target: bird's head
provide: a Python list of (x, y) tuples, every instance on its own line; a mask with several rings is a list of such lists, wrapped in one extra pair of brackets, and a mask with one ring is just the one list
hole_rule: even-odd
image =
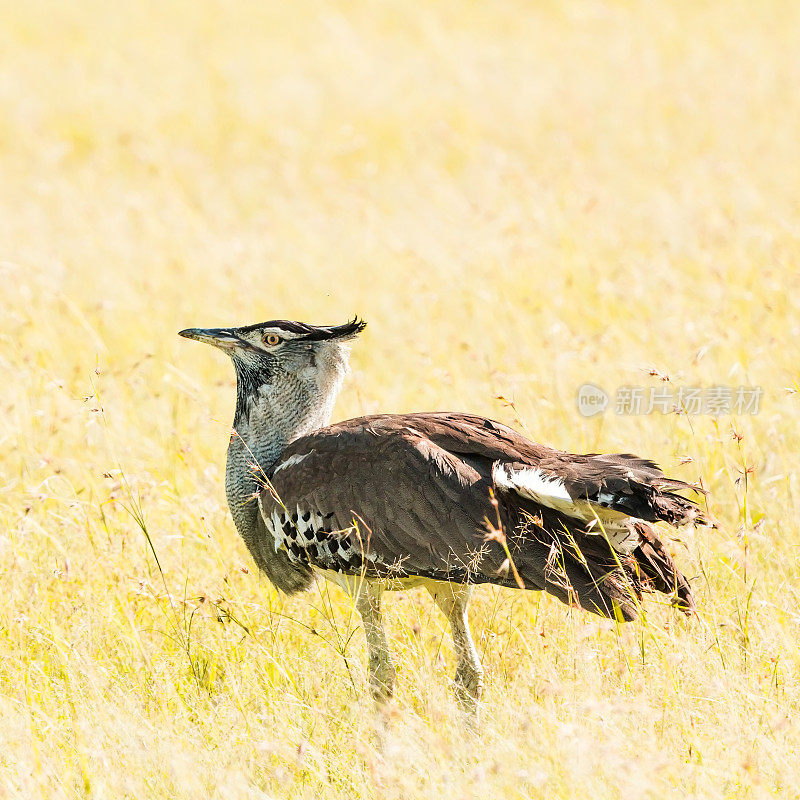
[(336, 326), (316, 326), (295, 321), (277, 320), (241, 327), (203, 329), (197, 328), (179, 331), (181, 336), (210, 344), (226, 352), (232, 359), (237, 375), (237, 399), (236, 424), (246, 423), (254, 413), (268, 414), (278, 422), (280, 417), (299, 429), (290, 433), (290, 438), (308, 432), (308, 428), (327, 424), (337, 394), (347, 370), (349, 350), (345, 343), (360, 333), (367, 324), (355, 317), (351, 322)]

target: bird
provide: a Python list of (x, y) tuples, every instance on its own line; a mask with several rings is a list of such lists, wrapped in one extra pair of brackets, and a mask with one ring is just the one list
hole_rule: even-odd
[(680, 571), (650, 523), (708, 524), (700, 505), (677, 492), (692, 490), (704, 495), (703, 487), (667, 477), (653, 461), (630, 454), (573, 454), (536, 443), (504, 424), (469, 413), (437, 412), (368, 415), (331, 424), (332, 411), (348, 369), (350, 343), (367, 325), (357, 317), (343, 324), (327, 326), (280, 319), (242, 327), (185, 329), (179, 335), (221, 348), (231, 358), (236, 376), (236, 406), (227, 457), (225, 488), (232, 519), (259, 569), (281, 592), (291, 595), (310, 588), (322, 577), (350, 594), (362, 619), (367, 648), (369, 688), (378, 705), (393, 695), (396, 673), (382, 616), (382, 592), (424, 586), (449, 621), (457, 664), (453, 682), (458, 703), (474, 714), (483, 693), (484, 673), (470, 629), (467, 610), (474, 585), (487, 584), (546, 592), (567, 604), (624, 623), (641, 615), (643, 592), (661, 592), (688, 615), (697, 609), (689, 582)]

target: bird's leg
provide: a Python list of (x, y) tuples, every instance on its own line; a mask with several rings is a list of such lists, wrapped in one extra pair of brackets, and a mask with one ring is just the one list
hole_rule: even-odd
[(437, 605), (449, 620), (457, 664), (454, 679), (457, 700), (464, 710), (472, 714), (476, 714), (483, 688), (483, 668), (469, 628), (467, 609), (472, 590), (471, 586), (437, 582), (427, 587)]
[(377, 703), (383, 703), (393, 695), (395, 672), (382, 619), (380, 602), (382, 588), (378, 582), (363, 581), (357, 592), (356, 606), (362, 618), (367, 645), (370, 688)]

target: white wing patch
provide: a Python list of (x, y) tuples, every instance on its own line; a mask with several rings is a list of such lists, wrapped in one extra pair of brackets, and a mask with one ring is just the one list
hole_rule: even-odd
[(618, 510), (607, 508), (600, 503), (611, 503), (615, 500), (610, 493), (598, 494), (598, 503), (587, 500), (573, 500), (569, 495), (562, 480), (556, 476), (550, 475), (532, 466), (514, 470), (509, 463), (497, 462), (493, 465), (492, 474), (496, 486), (502, 490), (514, 492), (541, 505), (587, 523), (591, 532), (606, 537), (616, 552), (627, 556), (638, 546), (640, 538), (632, 523), (638, 520)]
[(535, 467), (531, 467), (520, 470), (514, 470), (508, 463), (498, 462), (493, 466), (492, 474), (494, 481), (499, 488), (515, 492), (542, 505), (572, 516), (576, 516), (575, 504), (567, 492), (563, 481), (555, 476), (547, 475)]
[(273, 474), (276, 474), (282, 470), (296, 465), (304, 460), (307, 456), (315, 452), (313, 449), (309, 453), (303, 454), (294, 454), (288, 458), (274, 469)]

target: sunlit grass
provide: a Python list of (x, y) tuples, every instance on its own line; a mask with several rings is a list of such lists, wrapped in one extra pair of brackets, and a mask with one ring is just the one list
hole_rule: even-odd
[[(0, 796), (120, 798), (765, 797), (798, 795), (798, 518), (800, 514), (797, 344), (800, 332), (800, 94), (800, 12), (794, 2), (293, 4), (194, 2), (114, 4), (3, 3), (0, 31), (0, 379), (4, 388), (0, 418)], [(448, 685), (454, 662), (445, 624), (425, 594), (395, 595), (386, 604), (399, 673), (397, 701), (377, 720), (365, 690), (363, 638), (349, 602), (333, 587), (286, 599), (258, 578), (225, 508), (222, 473), (233, 408), (233, 373), (221, 355), (177, 338), (179, 328), (285, 317), (335, 324), (357, 312), (369, 321), (335, 415), (434, 409), (472, 410), (511, 423), (543, 442), (571, 450), (633, 451), (655, 458), (674, 476), (703, 482), (719, 529), (690, 531), (671, 547), (698, 594), (699, 618), (691, 622), (650, 600), (643, 621), (620, 628), (540, 595), (481, 588), (470, 610), (487, 673), (486, 703), (478, 734), (466, 733)], [(761, 385), (765, 394), (757, 417), (577, 415), (574, 395), (580, 384), (658, 386), (666, 376), (671, 386)]]

